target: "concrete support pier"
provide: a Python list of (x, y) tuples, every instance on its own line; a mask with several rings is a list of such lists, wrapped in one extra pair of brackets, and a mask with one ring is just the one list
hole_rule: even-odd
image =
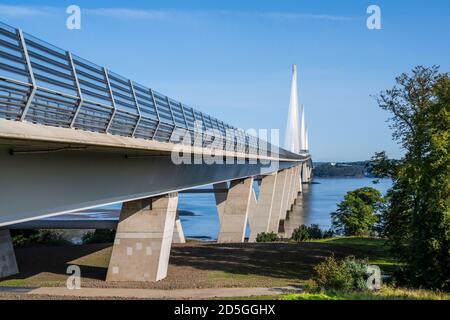
[(181, 221), (179, 217), (178, 212), (176, 215), (174, 227), (173, 238), (172, 243), (186, 243), (184, 233), (182, 226)]
[(245, 233), (250, 206), (252, 191), (253, 177), (231, 181), (226, 200), (222, 218), (221, 219), (220, 230), (218, 238), (218, 243), (233, 243), (243, 242), (245, 237)]
[(228, 186), (227, 182), (223, 182), (219, 183), (213, 184), (213, 188), (215, 197), (216, 205), (219, 218), (219, 222), (221, 223), (222, 218), (225, 207), (228, 192), (227, 191), (223, 192), (223, 190), (228, 190)]
[(157, 281), (166, 277), (175, 222), (178, 198), (178, 193), (171, 193), (167, 195), (144, 199), (126, 202), (123, 205), (118, 226), (115, 240), (107, 274), (107, 281)]
[(269, 175), (262, 177), (262, 179), (259, 191), (259, 195), (256, 207), (252, 213), (251, 216), (250, 233), (249, 242), (255, 242), (258, 234), (264, 232), (268, 232), (270, 223), (274, 200), (276, 185), (277, 177), (277, 173)]
[(273, 232), (278, 233), (279, 226), (280, 220), (281, 212), (284, 206), (285, 199), (287, 186), (288, 170), (284, 170), (277, 173), (277, 180), (275, 186), (275, 192), (269, 226), (269, 232)]
[(9, 230), (0, 230), (0, 279), (8, 276), (16, 274), (19, 272), (15, 256), (15, 254)]

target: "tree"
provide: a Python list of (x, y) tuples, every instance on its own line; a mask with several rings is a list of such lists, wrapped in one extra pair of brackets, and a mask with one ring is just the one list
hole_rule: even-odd
[(450, 75), (439, 73), (439, 67), (416, 67), (411, 74), (403, 74), (395, 80), (397, 84), (393, 89), (382, 92), (377, 98), (380, 107), (391, 114), (390, 126), (393, 131), (393, 138), (401, 145), (405, 152), (403, 158), (397, 161), (389, 160), (384, 152), (378, 153), (373, 157), (373, 173), (379, 177), (390, 177), (393, 181), (393, 187), (388, 191), (387, 198), (388, 205), (382, 217), (384, 233), (390, 240), (393, 253), (404, 262), (403, 277), (411, 285), (442, 289), (450, 289), (450, 255), (449, 251), (450, 237), (450, 119)]
[(370, 234), (374, 229), (375, 225), (379, 219), (379, 213), (383, 206), (383, 197), (379, 191), (370, 187), (365, 187), (348, 192), (341, 203), (338, 206), (337, 211), (331, 214), (333, 228), (338, 234), (342, 234), (348, 236), (365, 236)]

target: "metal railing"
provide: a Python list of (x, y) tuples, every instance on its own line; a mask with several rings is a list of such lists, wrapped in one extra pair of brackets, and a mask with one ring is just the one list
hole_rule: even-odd
[(39, 124), (83, 130), (165, 142), (180, 143), (186, 132), (192, 137), (187, 142), (194, 146), (197, 126), (201, 126), (203, 134), (201, 144), (208, 147), (218, 136), (222, 142), (221, 149), (240, 151), (249, 154), (268, 154), (287, 158), (298, 159), (298, 155), (280, 148), (274, 153), (270, 143), (250, 135), (211, 116), (187, 106), (152, 89), (138, 84), (106, 69), (47, 43), (10, 26), (0, 23), (0, 118), (17, 121), (25, 121)]

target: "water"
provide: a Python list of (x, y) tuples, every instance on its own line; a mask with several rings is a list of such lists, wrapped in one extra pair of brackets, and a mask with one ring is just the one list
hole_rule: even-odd
[[(304, 185), (303, 205), (301, 221), (304, 224), (317, 224), (323, 229), (327, 229), (331, 227), (330, 213), (336, 210), (338, 203), (343, 200), (346, 193), (355, 189), (367, 186), (371, 186), (377, 189), (384, 194), (391, 185), (391, 180), (380, 180), (380, 184), (372, 184), (373, 179), (367, 178), (327, 178), (323, 179), (315, 178), (313, 184), (308, 185)], [(183, 226), (184, 232), (187, 237), (203, 238), (208, 239), (216, 239), (219, 231), (219, 223), (214, 196), (211, 192), (211, 194), (180, 194), (178, 209), (194, 215), (186, 215), (183, 211), (180, 217)], [(110, 217), (113, 215), (117, 217), (120, 209), (120, 205), (114, 205), (101, 208), (96, 214), (93, 209), (89, 213), (90, 217), (95, 216), (98, 218), (104, 218), (106, 214)]]

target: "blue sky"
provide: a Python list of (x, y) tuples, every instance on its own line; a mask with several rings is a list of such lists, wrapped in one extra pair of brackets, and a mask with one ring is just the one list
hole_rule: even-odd
[[(385, 150), (393, 157), (398, 157), (402, 152), (391, 139), (391, 133), (386, 122), (387, 114), (379, 109), (371, 95), (393, 86), (395, 76), (418, 65), (440, 65), (442, 71), (450, 71), (450, 3), (446, 1), (349, 1), (251, 0), (243, 1), (224, 0), (136, 1), (16, 1), (0, 2), (0, 20), (58, 46), (177, 99), (241, 128), (280, 128), (283, 136), (288, 110), (291, 73), (291, 64), (296, 63), (298, 68), (300, 102), (305, 104), (311, 151), (315, 161), (344, 161), (368, 159), (376, 151)], [(67, 15), (65, 11), (69, 4), (79, 5), (82, 11), (82, 30), (68, 30), (65, 25)], [(366, 25), (366, 8), (371, 4), (379, 5), (382, 11), (382, 30), (367, 30)]]

